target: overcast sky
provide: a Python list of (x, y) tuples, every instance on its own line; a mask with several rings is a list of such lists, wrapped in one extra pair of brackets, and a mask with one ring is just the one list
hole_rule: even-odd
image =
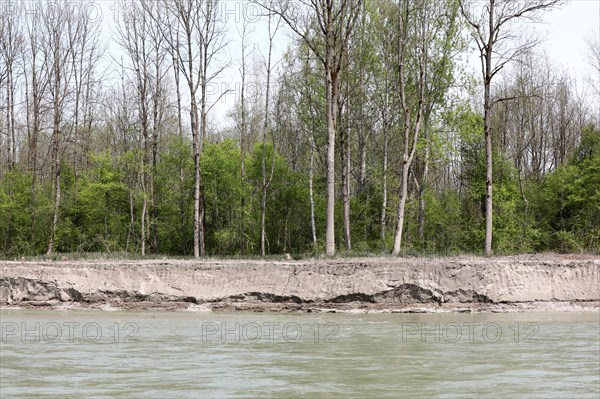
[[(584, 38), (587, 35), (600, 35), (600, 0), (571, 0), (559, 9), (546, 13), (543, 23), (534, 26), (544, 40), (542, 46), (551, 60), (564, 69), (577, 79), (578, 90), (585, 89), (586, 79), (590, 78), (591, 71), (586, 62), (587, 50)], [(222, 0), (227, 3), (222, 6), (228, 20), (227, 28), (230, 42), (227, 57), (231, 58), (231, 66), (221, 79), (220, 86), (225, 87), (236, 87), (236, 82), (239, 82), (240, 45), (239, 34), (236, 28), (241, 27), (241, 19), (244, 15), (252, 17), (253, 8), (245, 0)], [(119, 8), (120, 0), (98, 0), (106, 27), (114, 26), (114, 17)], [(228, 95), (225, 101), (215, 108), (211, 119), (221, 127), (230, 125), (225, 116), (227, 111), (233, 104), (235, 100), (235, 95)], [(249, 37), (249, 41), (264, 51), (267, 44), (266, 31), (263, 23), (254, 23), (254, 33)], [(290, 35), (285, 29), (281, 29), (278, 35), (274, 57), (277, 60), (284, 52), (289, 41)], [(119, 52), (118, 46), (109, 44), (109, 51), (114, 55)], [(255, 57), (260, 59), (259, 51)]]
[(599, 35), (600, 23), (600, 0), (572, 0), (560, 9), (552, 11), (546, 15), (545, 22), (537, 28), (547, 34), (544, 46), (548, 51), (550, 56), (571, 72), (581, 74), (590, 73), (585, 61), (587, 54), (587, 50), (584, 39), (585, 35), (592, 34)]

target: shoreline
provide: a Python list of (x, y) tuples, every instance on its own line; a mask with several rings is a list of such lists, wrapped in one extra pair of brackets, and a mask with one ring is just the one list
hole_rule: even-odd
[(57, 301), (39, 302), (32, 301), (22, 303), (18, 305), (0, 305), (0, 311), (27, 310), (38, 310), (108, 312), (195, 312), (201, 313), (214, 312), (230, 313), (235, 312), (270, 313), (304, 313), (308, 314), (331, 313), (356, 314), (426, 313), (431, 314), (456, 313), (546, 313), (561, 312), (584, 313), (600, 312), (600, 301), (572, 302), (535, 302), (479, 305), (473, 304), (464, 304), (460, 306), (454, 306), (444, 305), (440, 306), (424, 305), (390, 307), (391, 306), (366, 306), (361, 303), (350, 303), (343, 306), (327, 306), (327, 304), (312, 304), (290, 306), (289, 304), (253, 303), (231, 304), (227, 303), (203, 304), (199, 305), (182, 302), (161, 302), (101, 303), (61, 302)]
[(134, 261), (112, 260), (92, 261), (0, 262), (0, 309), (45, 309), (68, 310), (136, 311), (261, 312), (340, 313), (386, 313), (585, 312), (600, 311), (600, 258), (593, 256), (544, 254), (517, 257), (389, 258), (324, 259), (295, 261), (227, 260), (152, 260)]

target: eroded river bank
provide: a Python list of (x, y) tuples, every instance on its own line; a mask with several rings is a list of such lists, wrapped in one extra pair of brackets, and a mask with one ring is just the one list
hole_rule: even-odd
[(257, 311), (295, 312), (480, 312), (543, 311), (598, 311), (600, 302), (600, 259), (594, 256), (545, 254), (487, 258), (471, 257), (421, 258), (312, 259), (296, 261), (224, 260), (152, 260), (136, 261), (110, 260), (96, 261), (0, 262), (0, 307), (7, 308), (138, 310)]

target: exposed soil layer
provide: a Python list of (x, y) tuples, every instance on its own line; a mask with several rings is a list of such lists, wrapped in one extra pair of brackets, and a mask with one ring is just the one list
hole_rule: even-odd
[(541, 311), (598, 310), (600, 302), (600, 258), (591, 256), (543, 254), (545, 255), (486, 258), (468, 257), (438, 258), (376, 258), (287, 261), (227, 260), (77, 261), (41, 262), (0, 262), (0, 307), (86, 308), (112, 310), (125, 309), (136, 310), (261, 311), (351, 312)]

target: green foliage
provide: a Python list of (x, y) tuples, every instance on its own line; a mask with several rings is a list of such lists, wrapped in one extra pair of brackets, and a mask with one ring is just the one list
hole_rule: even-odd
[(461, 201), (457, 192), (452, 190), (445, 190), (439, 195), (427, 190), (425, 194), (426, 205), (426, 219), (427, 221), (425, 234), (428, 239), (424, 250), (436, 252), (449, 251), (457, 251), (471, 249), (463, 247), (465, 240), (464, 234), (465, 228), (461, 212)]
[(193, 162), (191, 143), (187, 140), (175, 136), (165, 143), (165, 149), (162, 153), (156, 172), (156, 187), (158, 200), (158, 233), (159, 253), (174, 255), (186, 255), (191, 252), (193, 245), (192, 241), (193, 235), (193, 193), (194, 189)]
[[(544, 251), (575, 252), (580, 251), (597, 251), (600, 245), (600, 133), (593, 125), (582, 131), (581, 141), (567, 162), (549, 173), (541, 183), (534, 178), (521, 181), (511, 162), (500, 152), (494, 152), (494, 252), (501, 253)], [(61, 203), (55, 248), (61, 252), (79, 254), (85, 252), (121, 255), (140, 251), (140, 218), (143, 196), (140, 184), (141, 151), (131, 150), (116, 156), (106, 151), (91, 157), (89, 167), (85, 172), (76, 176), (68, 165), (63, 165), (61, 175)], [(481, 134), (481, 118), (466, 108), (445, 117), (448, 125), (461, 137), (461, 147), (456, 149), (463, 161), (459, 187), (439, 189), (433, 185), (424, 191), (426, 222), (423, 243), (418, 234), (418, 195), (412, 190), (406, 209), (407, 218), (404, 253), (478, 253), (484, 236), (485, 158)], [(241, 179), (241, 154), (237, 141), (228, 139), (221, 142), (206, 144), (202, 159), (202, 189), (205, 206), (206, 247), (208, 254), (223, 256), (253, 256), (259, 252), (263, 146), (259, 142), (246, 157), (246, 175)], [(315, 174), (314, 195), (318, 243), (314, 247), (311, 234), (308, 174), (306, 169), (293, 170), (291, 163), (268, 142), (264, 149), (268, 184), (266, 215), (267, 252), (271, 254), (285, 253), (318, 255), (323, 251), (325, 223), (325, 180), (322, 174)], [(11, 258), (40, 255), (46, 251), (52, 215), (53, 191), (49, 180), (37, 181), (34, 187), (30, 173), (13, 170), (0, 179), (0, 256)], [(154, 173), (157, 204), (158, 253), (188, 256), (192, 247), (193, 193), (194, 185), (191, 146), (188, 140), (172, 137), (165, 142)], [(347, 255), (383, 254), (380, 226), (382, 197), (380, 173), (374, 169), (364, 189), (351, 198), (351, 230), (354, 250)], [(390, 173), (386, 249), (390, 246), (395, 224), (394, 214), (397, 198), (394, 191), (396, 177)], [(337, 201), (336, 237), (342, 237), (342, 203)], [(434, 145), (443, 154), (444, 143)]]
[[(521, 180), (511, 161), (500, 151), (494, 151), (494, 252), (509, 253), (552, 250), (577, 251), (596, 248), (598, 244), (598, 185), (599, 167), (596, 146), (596, 131), (590, 128), (582, 136), (582, 142), (573, 155), (568, 165), (563, 165), (548, 175), (547, 181), (541, 186), (534, 180)], [(425, 190), (426, 218), (425, 241), (421, 243), (418, 234), (418, 199), (414, 191), (407, 204), (407, 220), (404, 253), (430, 252), (439, 253), (478, 253), (484, 236), (485, 186), (485, 157), (480, 116), (465, 107), (444, 118), (461, 139), (458, 153), (463, 163), (460, 189)], [(215, 254), (239, 254), (240, 240), (246, 240), (245, 254), (257, 252), (259, 236), (263, 146), (257, 144), (246, 160), (248, 178), (242, 185), (238, 177), (239, 153), (235, 141), (227, 140), (207, 148), (203, 167), (206, 184), (207, 228), (213, 235), (206, 245)], [(307, 171), (292, 171), (289, 161), (274, 151), (270, 142), (265, 147), (265, 165), (269, 176), (273, 165), (273, 178), (267, 190), (267, 244), (269, 253), (313, 253), (309, 220)], [(351, 198), (353, 252), (346, 255), (363, 255), (382, 252), (380, 224), (381, 204), (380, 176), (375, 169), (364, 190)], [(325, 211), (324, 180), (322, 174), (315, 177), (315, 203), (319, 241), (315, 250), (322, 249)], [(388, 202), (387, 248), (393, 235), (396, 197), (392, 194)], [(431, 154), (436, 159), (451, 152), (440, 136), (433, 135)], [(336, 205), (336, 235), (342, 237), (342, 206), (339, 200)], [(396, 183), (393, 175), (389, 177), (390, 193)], [(241, 196), (247, 199), (245, 210), (239, 207)], [(209, 224), (217, 220), (217, 215), (222, 224)], [(344, 245), (338, 238), (338, 248)], [(240, 219), (244, 228), (239, 228)]]
[(539, 229), (544, 232), (543, 236), (547, 244), (547, 248), (556, 249), (562, 252), (576, 252), (585, 249), (598, 249), (600, 245), (600, 131), (593, 126), (588, 126), (583, 130), (581, 142), (568, 163), (560, 166), (550, 173), (534, 197), (535, 218)]
[(245, 191), (241, 181), (241, 154), (240, 149), (236, 142), (230, 139), (219, 143), (206, 145), (202, 160), (202, 169), (203, 190), (206, 207), (205, 212), (205, 227), (207, 231), (206, 245), (219, 255), (239, 253), (242, 243), (243, 227), (247, 222), (247, 210), (241, 208), (242, 200)]
[(57, 231), (57, 250), (61, 252), (81, 252), (96, 251), (113, 252), (123, 250), (127, 232), (129, 202), (128, 198), (129, 190), (122, 181), (120, 174), (110, 153), (106, 151), (92, 157), (91, 162), (92, 166), (88, 174), (79, 179), (77, 184), (66, 185), (65, 197), (61, 203), (61, 222)]
[(42, 196), (35, 202), (32, 196), (32, 178), (30, 174), (13, 170), (0, 180), (0, 254), (7, 257), (14, 257), (44, 252), (44, 243), (48, 236), (38, 228), (49, 222), (51, 207), (46, 197)]
[[(310, 231), (310, 211), (308, 185), (306, 176), (292, 170), (286, 160), (279, 154), (275, 153), (271, 143), (266, 143), (265, 150), (265, 160), (266, 172), (268, 181), (273, 170), (271, 181), (267, 189), (266, 223), (267, 253), (295, 252), (295, 253), (307, 251), (311, 246)], [(252, 241), (258, 243), (260, 238), (260, 203), (262, 192), (262, 163), (263, 147), (260, 142), (254, 148), (248, 162), (248, 178), (253, 188), (252, 214), (256, 224), (255, 234)], [(324, 210), (324, 199), (318, 199), (317, 203), (322, 205)], [(317, 227), (323, 231), (325, 226), (324, 221)], [(324, 211), (319, 213), (324, 216)]]

